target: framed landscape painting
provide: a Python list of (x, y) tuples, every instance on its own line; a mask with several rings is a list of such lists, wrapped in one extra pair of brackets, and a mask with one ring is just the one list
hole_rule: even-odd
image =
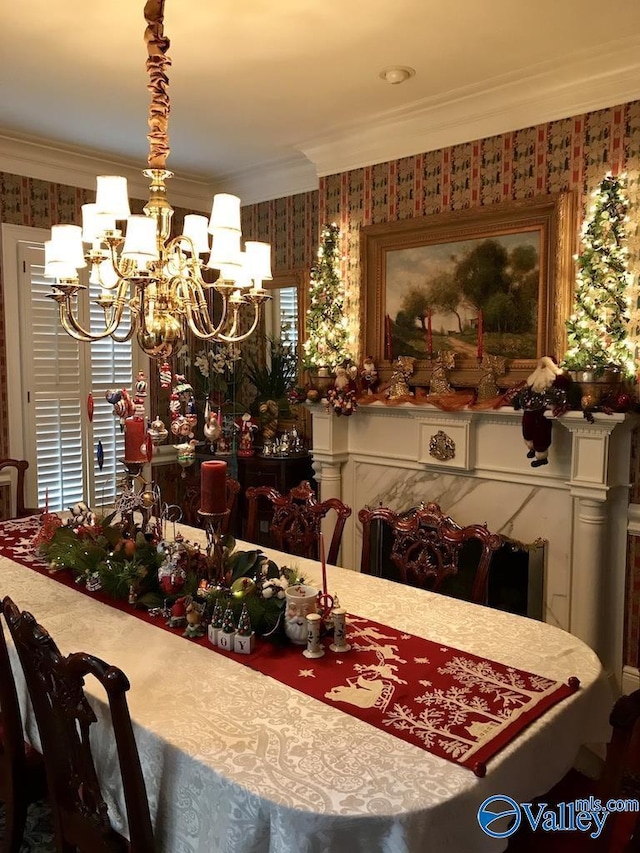
[(402, 354), (417, 358), (415, 384), (427, 384), (431, 366), (439, 351), (448, 350), (454, 353), (456, 367), (450, 377), (456, 386), (474, 386), (479, 379), (479, 361), (484, 354), (502, 355), (508, 363), (506, 385), (526, 377), (542, 354), (561, 358), (565, 348), (564, 324), (572, 304), (576, 231), (574, 194), (564, 193), (521, 202), (514, 202), (366, 227), (361, 232), (363, 278), (362, 353), (373, 357), (384, 380), (389, 378), (393, 359)]

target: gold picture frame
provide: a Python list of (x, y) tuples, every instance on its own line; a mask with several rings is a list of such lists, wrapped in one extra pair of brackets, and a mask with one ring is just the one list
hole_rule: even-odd
[[(515, 351), (507, 357), (507, 369), (501, 384), (508, 386), (526, 377), (543, 354), (561, 359), (566, 349), (565, 321), (571, 309), (575, 276), (573, 260), (577, 241), (575, 193), (566, 192), (501, 204), (364, 227), (361, 231), (361, 256), (363, 281), (361, 319), (361, 353), (374, 357), (382, 382), (390, 379), (393, 357), (412, 354), (417, 359), (412, 384), (427, 385), (437, 349), (456, 349), (456, 367), (451, 371), (450, 382), (457, 387), (474, 387), (479, 382), (478, 352), (505, 355), (494, 350), (505, 342)], [(415, 302), (407, 303), (407, 293), (424, 288), (432, 295), (437, 281), (441, 287), (461, 287), (459, 279), (472, 262), (474, 252), (489, 250), (498, 253), (509, 280), (510, 298), (525, 279), (529, 303), (526, 332), (513, 332), (510, 337), (484, 330), (496, 327), (499, 284), (484, 291), (489, 301), (481, 302), (481, 291), (476, 292), (475, 305), (466, 300), (467, 318), (464, 323), (455, 307), (434, 315), (434, 329), (430, 307), (425, 342), (417, 341), (425, 316), (416, 321), (411, 309), (401, 314), (402, 306), (415, 307)], [(517, 280), (513, 271), (516, 258), (529, 258), (529, 269)], [(393, 351), (393, 341), (410, 346), (411, 352)], [(514, 326), (525, 322), (511, 305)], [(455, 329), (445, 329), (445, 322), (458, 324)], [(477, 337), (477, 350), (473, 347), (474, 333)], [(433, 345), (431, 358), (426, 347)]]

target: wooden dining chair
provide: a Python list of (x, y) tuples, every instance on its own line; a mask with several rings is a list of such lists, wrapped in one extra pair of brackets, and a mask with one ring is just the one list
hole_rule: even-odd
[(25, 505), (25, 475), (29, 465), (28, 460), (19, 460), (7, 458), (0, 460), (0, 472), (6, 468), (15, 469), (16, 475), (15, 503), (16, 507), (15, 517), (20, 518), (35, 514), (40, 510), (33, 508), (27, 508)]
[[(78, 850), (82, 853), (150, 853), (155, 849), (145, 785), (125, 694), (131, 685), (122, 671), (89, 654), (81, 652), (63, 656), (46, 630), (26, 611), (21, 612), (9, 597), (4, 597), (2, 609), (22, 665), (41, 740), (58, 850), (67, 853)], [(98, 721), (84, 693), (85, 677), (93, 675), (106, 691), (110, 710), (112, 733), (116, 746), (129, 828), (129, 841), (112, 828), (91, 752), (90, 727)]]
[(270, 544), (275, 548), (294, 555), (314, 559), (319, 559), (318, 546), (322, 520), (331, 512), (335, 512), (336, 518), (327, 554), (327, 563), (336, 565), (346, 519), (351, 515), (351, 508), (335, 497), (319, 502), (316, 495), (309, 482), (305, 480), (284, 495), (274, 488), (266, 486), (251, 487), (246, 490), (245, 495), (248, 505), (247, 539), (252, 542), (258, 542), (258, 501), (268, 501), (273, 511), (273, 515), (269, 529)]
[[(612, 799), (640, 799), (640, 689), (617, 699), (610, 714), (611, 734), (599, 779), (590, 777), (573, 768), (550, 790), (534, 800), (532, 811), (536, 814), (542, 802), (552, 808), (557, 804), (580, 800), (599, 799), (603, 804)], [(640, 853), (640, 813), (630, 810), (610, 812), (606, 819), (603, 830), (597, 838), (585, 837), (586, 833), (577, 829), (560, 832), (533, 831), (526, 821), (522, 821), (520, 828), (509, 840), (508, 853), (566, 853), (570, 851), (589, 853)]]
[(4, 803), (5, 811), (4, 839), (1, 848), (5, 853), (18, 853), (21, 847), (29, 805), (45, 798), (47, 792), (45, 768), (43, 757), (37, 750), (25, 742), (22, 720), (13, 672), (9, 656), (3, 627), (0, 619), (0, 800)]
[(484, 525), (473, 524), (462, 527), (443, 512), (436, 503), (428, 503), (402, 514), (396, 512), (387, 507), (360, 510), (358, 518), (362, 524), (362, 548), (361, 571), (366, 574), (374, 574), (406, 584), (439, 592), (483, 604), (487, 603), (489, 572), (492, 554), (504, 544), (501, 535), (490, 533)]

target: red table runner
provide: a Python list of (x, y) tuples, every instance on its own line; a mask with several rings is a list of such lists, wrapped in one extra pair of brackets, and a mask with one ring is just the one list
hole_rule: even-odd
[[(578, 680), (571, 677), (566, 685), (406, 633), (355, 615), (348, 615), (347, 638), (352, 651), (338, 655), (329, 650), (330, 639), (325, 639), (325, 657), (309, 660), (302, 655), (301, 647), (258, 641), (255, 652), (248, 656), (216, 651), (304, 693), (352, 715), (436, 755), (469, 768), (481, 777), (486, 771), (486, 762), (534, 720), (578, 688)], [(99, 593), (90, 593), (65, 571), (50, 574), (43, 559), (34, 553), (31, 541), (38, 528), (38, 519), (28, 519), (0, 524), (0, 554), (81, 591), (101, 601), (168, 630), (163, 620)], [(205, 638), (190, 641), (213, 648)]]

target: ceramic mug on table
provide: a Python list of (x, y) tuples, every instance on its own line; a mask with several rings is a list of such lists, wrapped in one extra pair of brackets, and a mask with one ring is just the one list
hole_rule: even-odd
[(300, 645), (307, 645), (307, 625), (306, 614), (317, 613), (317, 598), (318, 590), (305, 584), (294, 584), (286, 589), (286, 607), (284, 619), (285, 629), (285, 634), (292, 643)]

